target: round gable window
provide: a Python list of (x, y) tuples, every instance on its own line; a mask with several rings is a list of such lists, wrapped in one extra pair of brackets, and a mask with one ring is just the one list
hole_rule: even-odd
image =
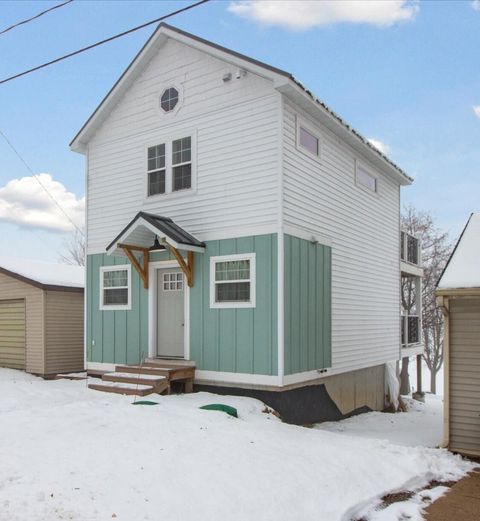
[(161, 96), (160, 105), (164, 112), (171, 112), (175, 108), (178, 103), (179, 99), (179, 93), (176, 88), (170, 87), (165, 90)]

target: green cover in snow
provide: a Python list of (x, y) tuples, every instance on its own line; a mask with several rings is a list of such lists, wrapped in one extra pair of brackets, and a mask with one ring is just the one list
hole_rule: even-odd
[(155, 402), (146, 400), (142, 400), (140, 401), (136, 401), (131, 404), (136, 405), (157, 405), (158, 403), (159, 402)]
[(237, 409), (233, 407), (223, 404), (210, 404), (202, 406), (201, 405), (200, 409), (209, 410), (221, 411), (226, 413), (233, 417), (238, 418), (238, 416)]

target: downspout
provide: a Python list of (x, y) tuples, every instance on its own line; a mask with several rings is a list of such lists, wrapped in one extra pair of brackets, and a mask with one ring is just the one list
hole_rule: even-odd
[(441, 447), (446, 448), (449, 446), (450, 432), (450, 426), (449, 415), (450, 410), (449, 401), (449, 353), (450, 349), (449, 338), (450, 320), (449, 301), (448, 297), (441, 296), (437, 296), (436, 302), (441, 311), (444, 318), (444, 422), (443, 439)]

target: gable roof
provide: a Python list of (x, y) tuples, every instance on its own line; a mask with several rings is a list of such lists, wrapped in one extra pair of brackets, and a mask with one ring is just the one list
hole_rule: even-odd
[(179, 226), (170, 218), (141, 211), (137, 214), (106, 248), (108, 254), (114, 253), (119, 245), (129, 240), (133, 240), (133, 245), (149, 248), (153, 243), (154, 238), (159, 237), (163, 239), (172, 246), (178, 249), (201, 252), (205, 251), (205, 244), (197, 239)]
[(84, 154), (88, 142), (113, 108), (164, 43), (170, 38), (210, 54), (272, 81), (275, 88), (289, 98), (298, 103), (310, 114), (320, 120), (322, 124), (343, 139), (380, 169), (390, 175), (401, 185), (408, 185), (413, 182), (413, 178), (409, 177), (406, 173), (358, 132), (350, 126), (339, 116), (320, 100), (290, 73), (199, 37), (165, 23), (160, 23), (157, 28), (70, 143), (71, 149)]
[(41, 289), (46, 290), (54, 290), (83, 291), (85, 276), (85, 268), (81, 266), (75, 266), (63, 264), (1, 256), (0, 259), (0, 272), (6, 275)]
[(469, 218), (460, 236), (437, 284), (439, 290), (471, 288), (480, 288), (480, 213), (472, 213)]

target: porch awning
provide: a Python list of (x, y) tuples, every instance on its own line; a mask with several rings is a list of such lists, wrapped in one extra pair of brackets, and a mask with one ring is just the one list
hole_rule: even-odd
[(135, 247), (148, 249), (153, 246), (156, 239), (169, 245), (177, 250), (196, 252), (205, 252), (205, 244), (194, 237), (179, 226), (170, 218), (156, 215), (144, 212), (139, 212), (134, 218), (118, 235), (106, 248), (107, 254), (111, 255), (118, 250), (122, 251), (122, 245), (130, 245)]

